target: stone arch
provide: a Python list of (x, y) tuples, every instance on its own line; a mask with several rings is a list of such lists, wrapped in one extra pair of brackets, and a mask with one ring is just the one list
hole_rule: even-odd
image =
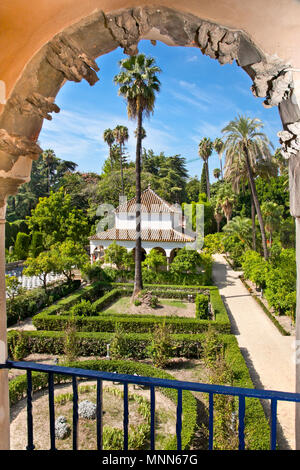
[[(203, 54), (218, 60), (220, 64), (231, 63), (235, 60), (253, 80), (252, 91), (255, 96), (265, 98), (264, 105), (268, 107), (278, 105), (284, 129), (278, 134), (283, 147), (284, 157), (296, 156), (300, 148), (300, 113), (294, 93), (293, 74), (291, 67), (278, 57), (270, 56), (257, 47), (246, 33), (241, 30), (222, 26), (211, 21), (204, 20), (192, 14), (166, 7), (144, 6), (115, 11), (108, 13), (98, 10), (58, 33), (31, 58), (14, 87), (0, 116), (0, 189), (5, 193), (0, 200), (0, 205), (4, 205), (6, 195), (15, 193), (19, 185), (29, 180), (32, 160), (37, 158), (42, 151), (36, 142), (44, 119), (52, 119), (51, 114), (59, 112), (59, 108), (54, 102), (56, 95), (67, 80), (78, 82), (85, 78), (91, 86), (98, 81), (96, 58), (121, 46), (126, 54), (136, 54), (139, 39), (160, 40), (172, 46), (183, 46), (200, 48)], [(292, 214), (297, 209), (292, 200), (291, 206)]]
[(170, 257), (170, 262), (171, 264), (178, 253), (180, 249), (181, 248), (174, 248), (171, 250)]
[(153, 251), (151, 250), (155, 250), (161, 253), (166, 257), (167, 257), (167, 255), (165, 249), (159, 246), (155, 247), (154, 247), (150, 250)]
[[(265, 98), (264, 106), (278, 106), (283, 128), (279, 134), (284, 156), (290, 159), (290, 174), (291, 214), (297, 218), (297, 243), (300, 247), (300, 204), (297, 198), (300, 186), (300, 112), (293, 83), (294, 71), (288, 61), (275, 55), (269, 55), (256, 45), (247, 33), (236, 26), (223, 26), (214, 20), (221, 17), (213, 13), (213, 8), (217, 8), (217, 2), (205, 2), (213, 5), (210, 14), (203, 19), (193, 14), (166, 7), (148, 6), (129, 8), (106, 13), (97, 9), (92, 13), (60, 31), (38, 50), (25, 66), (18, 80), (10, 91), (0, 116), (0, 240), (4, 240), (5, 202), (8, 195), (16, 193), (19, 186), (29, 180), (32, 160), (37, 159), (41, 151), (37, 141), (44, 119), (52, 119), (51, 114), (59, 112), (59, 108), (55, 104), (55, 98), (60, 89), (67, 80), (78, 82), (85, 78), (91, 86), (98, 80), (96, 58), (121, 46), (126, 54), (135, 54), (140, 39), (159, 40), (173, 46), (198, 47), (205, 54), (223, 64), (235, 60), (253, 80), (252, 93), (256, 96)], [(4, 300), (0, 299), (0, 311), (1, 317), (0, 336), (2, 359), (6, 355), (5, 296), (1, 295)], [(0, 442), (7, 442), (9, 417), (6, 412), (0, 434)], [(7, 388), (3, 386), (3, 373), (0, 377), (0, 388), (3, 392), (4, 399), (8, 402)], [(3, 276), (0, 275), (0, 289), (3, 294), (5, 288)], [(300, 285), (298, 280), (298, 305), (297, 319), (299, 316), (300, 296)], [(4, 265), (4, 247), (0, 254), (0, 265)], [(300, 82), (298, 78), (296, 91), (300, 96)], [(300, 264), (298, 258), (298, 279), (300, 279)], [(298, 420), (300, 423), (300, 410), (298, 406)], [(300, 431), (297, 445), (300, 449)], [(297, 328), (300, 338), (300, 323)], [(10, 444), (0, 444), (6, 448)], [(192, 10), (201, 11), (193, 6)], [(293, 32), (290, 37), (297, 37)], [(299, 383), (296, 391), (300, 391)], [(233, 8), (233, 4), (227, 8)]]

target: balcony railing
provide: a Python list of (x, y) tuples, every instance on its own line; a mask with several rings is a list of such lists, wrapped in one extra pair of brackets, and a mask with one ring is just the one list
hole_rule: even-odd
[(7, 361), (6, 364), (1, 364), (0, 368), (25, 370), (27, 375), (27, 450), (34, 450), (33, 420), (32, 411), (32, 370), (48, 374), (48, 389), (51, 450), (56, 450), (55, 437), (54, 378), (54, 374), (71, 376), (73, 391), (73, 450), (77, 450), (78, 444), (78, 397), (77, 378), (96, 381), (97, 407), (96, 421), (97, 425), (97, 449), (102, 451), (102, 385), (103, 381), (117, 382), (123, 385), (123, 403), (124, 409), (123, 416), (124, 450), (128, 450), (128, 424), (129, 420), (128, 397), (128, 384), (148, 387), (150, 391), (151, 420), (150, 425), (150, 450), (155, 450), (155, 394), (156, 388), (167, 388), (177, 390), (176, 432), (177, 442), (177, 450), (182, 450), (181, 434), (182, 430), (182, 391), (187, 390), (193, 392), (199, 392), (208, 394), (209, 400), (209, 449), (213, 450), (214, 426), (214, 395), (227, 395), (238, 397), (239, 406), (238, 417), (238, 428), (239, 450), (245, 450), (245, 398), (253, 398), (264, 400), (269, 400), (271, 404), (270, 429), (270, 449), (275, 451), (277, 440), (277, 401), (300, 403), (300, 394), (278, 391), (262, 390), (189, 382), (182, 381), (113, 373), (52, 365), (46, 365), (29, 362), (21, 362)]

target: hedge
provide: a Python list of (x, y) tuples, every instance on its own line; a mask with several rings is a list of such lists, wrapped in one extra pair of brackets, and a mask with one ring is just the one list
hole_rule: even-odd
[[(253, 450), (262, 450), (269, 449), (270, 431), (261, 403), (258, 399), (246, 398), (245, 437), (249, 448)], [(233, 386), (253, 389), (253, 386), (248, 369), (239, 348), (236, 338), (232, 335), (218, 335), (220, 340), (224, 346), (225, 359), (233, 374)], [(63, 332), (24, 332), (24, 337), (27, 337), (30, 348), (29, 352), (39, 352), (40, 346), (43, 352), (48, 352), (58, 355), (62, 353), (62, 342)], [(79, 333), (78, 336), (88, 355), (106, 355), (106, 343), (111, 341), (112, 335), (105, 333)], [(205, 334), (201, 335), (172, 335), (175, 342), (179, 341), (177, 350), (184, 357), (193, 357), (192, 353), (196, 350), (201, 353), (201, 341), (205, 339)], [(140, 358), (136, 354), (142, 355), (148, 344), (151, 335), (133, 335), (127, 334), (128, 344), (128, 350), (136, 360)], [(94, 369), (96, 363), (101, 365), (101, 370), (116, 371), (116, 363), (123, 363), (125, 368), (132, 362), (126, 361), (95, 361), (91, 360), (68, 365), (74, 367)], [(24, 375), (10, 381), (10, 399), (13, 404), (26, 394), (26, 379)], [(46, 374), (33, 373), (33, 390), (47, 386), (47, 378)], [(151, 375), (147, 365), (134, 362), (137, 367), (143, 367), (141, 375)], [(16, 332), (9, 332), (8, 337), (10, 345), (12, 336)], [(133, 373), (124, 371), (126, 369), (119, 369), (119, 373)]]
[[(75, 368), (104, 371), (107, 372), (117, 372), (121, 374), (127, 374), (131, 375), (136, 374), (143, 376), (174, 380), (175, 378), (162, 370), (158, 369), (146, 364), (142, 364), (131, 361), (111, 360), (113, 361), (101, 360), (91, 360), (87, 361), (82, 361), (74, 362), (64, 365), (70, 367)], [(182, 450), (189, 449), (195, 434), (197, 422), (197, 402), (191, 392), (187, 391), (183, 391), (182, 396), (182, 431), (181, 435), (182, 439)], [(11, 405), (15, 404), (25, 396), (27, 391), (27, 382), (26, 375), (21, 375), (9, 382), (10, 400)], [(32, 386), (34, 391), (48, 387), (48, 376), (46, 373), (32, 372)], [(177, 405), (177, 392), (175, 389), (159, 388), (160, 392), (166, 396)], [(54, 384), (70, 382), (70, 377), (54, 374)], [(164, 450), (177, 450), (177, 445), (176, 435), (168, 441), (168, 443)]]
[[(102, 313), (97, 316), (72, 316), (72, 320), (75, 324), (78, 331), (113, 332), (117, 323), (121, 323), (127, 332), (146, 333), (154, 330), (155, 325), (160, 322), (165, 322), (170, 326), (173, 333), (200, 333), (207, 330), (211, 324), (217, 332), (229, 333), (231, 328), (227, 313), (217, 288), (213, 287), (198, 287), (197, 291), (209, 292), (211, 305), (215, 316), (215, 320), (205, 320), (199, 319), (200, 315), (200, 305), (196, 305), (196, 309), (198, 313), (197, 318), (168, 317), (149, 315), (122, 314), (117, 311), (110, 312), (109, 314)], [(33, 324), (38, 330), (57, 331), (64, 330), (70, 321), (70, 316), (60, 308), (53, 306), (41, 312), (33, 318)], [(122, 295), (128, 295), (132, 290), (127, 286), (122, 288), (119, 284), (119, 288), (113, 289), (97, 300), (93, 304), (93, 311), (101, 311)], [(189, 295), (184, 291), (178, 291), (164, 290), (162, 285), (160, 290), (154, 290), (155, 294), (164, 297), (173, 297), (177, 294), (182, 297)], [(70, 305), (70, 301), (58, 303), (65, 307)], [(77, 301), (83, 297), (79, 292), (76, 297)], [(72, 306), (75, 297), (74, 295), (71, 300)]]
[(81, 282), (79, 280), (75, 280), (70, 283), (65, 283), (49, 288), (46, 293), (44, 289), (40, 288), (29, 290), (22, 294), (16, 296), (13, 301), (7, 299), (7, 327), (14, 325), (18, 321), (33, 316), (42, 308), (55, 302), (59, 299), (76, 290), (80, 287)]

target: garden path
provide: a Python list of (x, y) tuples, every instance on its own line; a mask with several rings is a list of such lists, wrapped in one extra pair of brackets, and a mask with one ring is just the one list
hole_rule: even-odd
[[(241, 351), (248, 367), (255, 388), (295, 392), (294, 336), (283, 336), (246, 289), (239, 278), (240, 272), (233, 270), (226, 261), (223, 255), (214, 254), (213, 275), (214, 283), (218, 288), (228, 312), (232, 328), (232, 332), (236, 337)], [(278, 441), (280, 448), (295, 449), (294, 420), (294, 404), (278, 402)], [(265, 408), (267, 415), (269, 411), (267, 403)]]

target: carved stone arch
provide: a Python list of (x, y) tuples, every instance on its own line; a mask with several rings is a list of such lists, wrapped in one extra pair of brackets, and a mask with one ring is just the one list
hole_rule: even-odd
[[(57, 34), (35, 54), (26, 66), (9, 97), (0, 117), (0, 178), (15, 178), (15, 191), (19, 185), (30, 177), (31, 160), (37, 158), (42, 151), (36, 143), (43, 123), (43, 119), (51, 119), (51, 113), (60, 111), (54, 102), (56, 95), (67, 80), (78, 82), (85, 78), (92, 86), (98, 79), (97, 75), (98, 69), (95, 59), (121, 46), (126, 54), (136, 54), (139, 39), (160, 40), (172, 46), (200, 47), (202, 53), (218, 60), (220, 64), (231, 63), (235, 60), (243, 68), (253, 81), (252, 91), (255, 96), (264, 97), (266, 107), (278, 105), (283, 125), (283, 131), (279, 133), (285, 156), (296, 155), (300, 149), (300, 112), (293, 91), (293, 80), (291, 67), (278, 58), (265, 55), (243, 31), (226, 27), (200, 18), (191, 14), (165, 7), (144, 6), (124, 9), (107, 13), (98, 10)], [(30, 161), (25, 165), (16, 164), (20, 158)], [(9, 186), (8, 195), (13, 190)], [(15, 173), (17, 166), (19, 171)]]

